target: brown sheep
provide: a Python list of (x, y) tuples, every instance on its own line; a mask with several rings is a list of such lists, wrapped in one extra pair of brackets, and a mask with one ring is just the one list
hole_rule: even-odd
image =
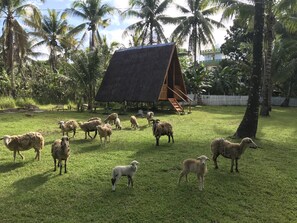
[(156, 146), (159, 146), (159, 140), (162, 135), (167, 135), (168, 137), (168, 143), (170, 143), (170, 138), (172, 138), (172, 143), (174, 143), (173, 133), (172, 126), (170, 123), (166, 122), (160, 122), (160, 120), (158, 119), (154, 120), (153, 121), (153, 128), (152, 126), (153, 133), (154, 137), (155, 135), (156, 141)]
[(215, 166), (216, 170), (218, 167), (217, 162), (217, 158), (220, 154), (221, 155), (226, 158), (231, 159), (231, 170), (229, 171), (233, 172), (234, 160), (236, 164), (236, 172), (239, 172), (238, 167), (238, 161), (243, 153), (244, 153), (245, 149), (249, 147), (252, 148), (256, 149), (258, 146), (253, 142), (254, 141), (250, 138), (247, 137), (242, 139), (241, 143), (233, 143), (229, 141), (222, 138), (216, 139), (211, 143), (211, 149), (213, 156), (212, 160), (213, 159)]
[(36, 153), (35, 159), (36, 159), (40, 160), (41, 152), (44, 146), (44, 139), (41, 133), (37, 132), (30, 132), (23, 135), (11, 135), (13, 136), (6, 135), (1, 138), (0, 139), (1, 141), (3, 138), (3, 141), (6, 147), (13, 152), (14, 162), (16, 159), (16, 152), (20, 155), (23, 160), (24, 156), (19, 152), (21, 151), (30, 150), (28, 149), (34, 148)]
[(70, 149), (69, 140), (68, 136), (63, 136), (62, 139), (58, 139), (53, 142), (51, 151), (54, 162), (54, 171), (56, 171), (56, 160), (58, 160), (58, 167), (60, 167), (60, 176), (62, 173), (62, 162), (64, 159), (64, 173), (67, 173), (67, 159), (69, 158), (70, 154)]

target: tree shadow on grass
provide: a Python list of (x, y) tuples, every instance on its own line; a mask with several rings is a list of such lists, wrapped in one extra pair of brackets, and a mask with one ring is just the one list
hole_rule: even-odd
[(19, 162), (15, 163), (16, 162), (5, 163), (0, 164), (0, 173), (6, 173), (17, 169), (20, 168), (24, 167), (27, 163), (31, 162), (32, 161), (27, 161), (23, 162)]

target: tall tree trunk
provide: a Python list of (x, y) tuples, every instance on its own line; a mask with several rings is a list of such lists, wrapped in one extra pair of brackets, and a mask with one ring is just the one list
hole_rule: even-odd
[(264, 0), (257, 0), (255, 3), (254, 29), (253, 48), (253, 72), (251, 77), (250, 84), (249, 94), (247, 106), (243, 119), (240, 124), (235, 134), (234, 135), (239, 138), (248, 137), (256, 137), (257, 129), (258, 125), (259, 107), (259, 91), (261, 80), (262, 61), (263, 37), (264, 15)]
[(294, 82), (292, 79), (289, 84), (288, 93), (287, 91), (286, 97), (283, 102), (282, 102), (280, 106), (283, 107), (289, 107), (290, 98), (292, 93), (292, 89), (294, 84)]
[(14, 34), (13, 21), (14, 19), (12, 15), (9, 15), (7, 20), (8, 24), (8, 32), (6, 41), (7, 51), (7, 62), (8, 72), (7, 72), (10, 77), (11, 87), (11, 93), (10, 93), (13, 98), (16, 98), (15, 80), (14, 69)]
[(267, 49), (265, 61), (265, 65), (264, 72), (262, 90), (262, 101), (260, 113), (261, 116), (269, 116), (269, 112), (271, 111), (271, 101), (272, 87), (271, 78), (272, 54), (273, 42), (274, 38), (273, 29), (275, 21), (274, 15), (272, 9), (273, 0), (268, 0), (266, 6), (267, 4), (267, 9), (266, 24), (266, 28), (267, 30), (265, 38), (267, 43)]

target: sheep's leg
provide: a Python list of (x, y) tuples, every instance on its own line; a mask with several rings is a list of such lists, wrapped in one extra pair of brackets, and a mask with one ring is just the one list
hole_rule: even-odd
[(56, 159), (54, 159), (54, 171), (56, 171)]
[(62, 175), (62, 160), (60, 160), (58, 161), (58, 165), (60, 168), (60, 173), (58, 174)]
[(171, 133), (172, 143), (174, 143), (173, 133), (172, 135)]
[(236, 168), (236, 172), (239, 172), (238, 167), (238, 159), (235, 159)]
[(186, 180), (187, 183), (188, 181), (187, 176), (188, 172), (186, 171), (182, 171), (180, 174), (178, 184), (180, 184), (180, 182), (183, 176), (185, 176)]
[(231, 168), (230, 172), (233, 173), (234, 161), (234, 159), (232, 159), (231, 162)]
[(202, 191), (204, 186), (203, 185), (203, 177), (202, 176), (198, 176), (197, 174), (197, 177), (199, 181), (199, 190)]
[(19, 150), (18, 153), (21, 157), (23, 161), (24, 159), (24, 157), (20, 152)]
[(14, 161), (15, 163), (16, 157), (16, 151), (15, 149), (13, 153)]
[(129, 186), (133, 187), (133, 180), (131, 176), (127, 176), (128, 178), (128, 187), (131, 187)]
[(97, 134), (97, 130), (95, 130), (94, 140), (96, 138)]
[(168, 143), (170, 143), (170, 134), (168, 134)]
[(215, 167), (215, 169), (218, 169), (217, 158), (219, 155), (220, 154), (213, 154), (213, 159)]
[(75, 129), (73, 131), (73, 135), (72, 137), (73, 139), (76, 133), (76, 130)]
[(64, 167), (64, 173), (67, 173), (67, 163), (66, 165), (67, 161), (68, 160), (65, 160)]
[(116, 177), (111, 179), (112, 183), (112, 190), (115, 191), (116, 185), (119, 179), (119, 178), (117, 175)]
[(160, 137), (156, 136), (156, 146), (159, 146), (159, 138)]
[(87, 139), (87, 132), (85, 132), (85, 139)]
[(92, 139), (92, 135), (91, 137), (89, 130), (87, 133), (90, 138)]

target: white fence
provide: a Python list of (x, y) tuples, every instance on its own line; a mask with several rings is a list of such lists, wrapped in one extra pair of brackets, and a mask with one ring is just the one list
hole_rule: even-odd
[[(202, 102), (203, 104), (208, 105), (223, 105), (227, 106), (236, 105), (243, 105), (243, 106), (247, 104), (248, 96), (239, 96), (219, 95), (203, 95), (201, 96)], [(280, 106), (282, 102), (283, 102), (285, 98), (283, 97), (272, 97), (272, 105), (275, 106)], [(290, 101), (289, 106), (292, 107), (297, 107), (297, 98), (291, 98)], [(195, 99), (194, 98), (194, 95), (192, 94), (187, 95), (193, 100)], [(193, 101), (193, 105), (197, 103), (194, 101)]]

